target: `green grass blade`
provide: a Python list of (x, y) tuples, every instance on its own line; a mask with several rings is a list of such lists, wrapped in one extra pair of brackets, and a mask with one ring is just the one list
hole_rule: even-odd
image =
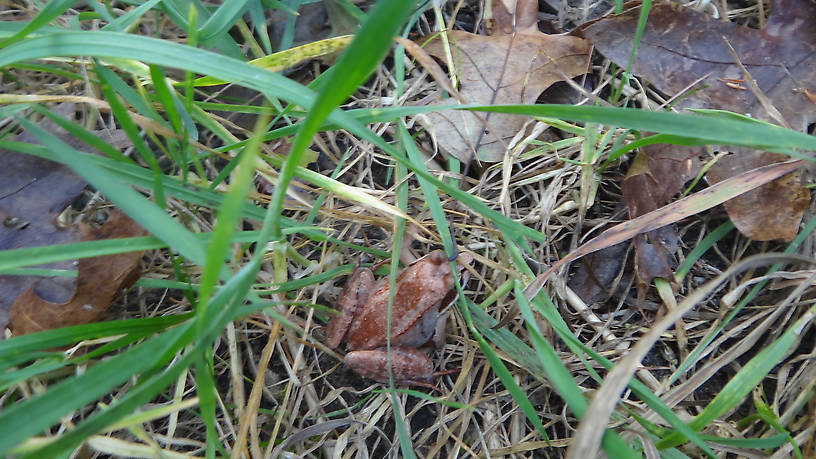
[[(534, 105), (474, 106), (456, 107), (471, 110), (557, 118), (565, 120), (597, 123), (626, 128), (670, 134), (709, 141), (713, 144), (725, 144), (792, 153), (794, 149), (808, 150), (812, 151), (816, 150), (816, 137), (777, 126), (745, 121), (733, 118), (680, 114), (609, 107), (595, 107), (541, 104)], [(814, 161), (814, 159), (800, 155), (804, 159)]]
[[(5, 273), (19, 267), (44, 264), (53, 262), (139, 251), (160, 249), (167, 247), (166, 243), (154, 236), (144, 236), (142, 237), (123, 238), (78, 242), (74, 243), (16, 249), (12, 249), (0, 251), (0, 272)], [(230, 243), (247, 243), (256, 241), (260, 233), (256, 231), (243, 231), (234, 233), (229, 240)], [(209, 244), (213, 233), (197, 233), (192, 236), (203, 245)], [(312, 227), (291, 227), (284, 230), (284, 234), (292, 234), (309, 230), (313, 232), (319, 230)]]
[[(454, 255), (455, 251), (455, 244), (447, 227), (447, 223), (437, 190), (430, 182), (422, 177), (417, 177), (426, 203), (430, 211), (438, 232), (447, 251), (448, 256)], [(403, 123), (399, 122), (397, 127), (401, 144), (408, 154), (409, 161), (411, 162), (415, 170), (422, 170), (427, 172), (427, 169), (416, 146), (412, 137)]]
[[(112, 9), (109, 11), (106, 5), (101, 5), (99, 1), (93, 0), (86, 0), (86, 4), (94, 10), (94, 13), (84, 12), (70, 19), (81, 18), (83, 14), (88, 14), (90, 15), (95, 13), (95, 15), (88, 18), (90, 20), (99, 19), (110, 24), (115, 23), (115, 18), (112, 14)], [(82, 28), (78, 22), (75, 27), (71, 27), (77, 30), (81, 30)], [(122, 29), (113, 29), (117, 31)]]
[(248, 12), (257, 37), (260, 39), (263, 49), (266, 54), (270, 54), (273, 52), (265, 16), (264, 7), (261, 2), (261, 0), (251, 0), (248, 6)]
[[(4, 371), (0, 376), (0, 392), (6, 393), (13, 386), (30, 378), (49, 373), (70, 364), (70, 362), (66, 361), (56, 354), (49, 355), (44, 353), (39, 353), (32, 357), (33, 363), (22, 368), (11, 371)], [(9, 368), (13, 366), (17, 367), (21, 365), (26, 361), (21, 362), (15, 359), (9, 361), (14, 363), (8, 366)], [(6, 367), (4, 363), (1, 367)]]
[[(671, 384), (683, 375), (693, 363), (697, 361), (699, 356), (740, 311), (762, 290), (769, 280), (765, 279), (756, 284), (728, 314), (717, 327), (706, 336), (695, 348), (678, 367), (667, 382)], [(804, 242), (808, 238), (816, 231), (816, 215), (809, 220), (796, 237), (788, 246), (783, 253), (787, 254), (793, 254)], [(769, 275), (779, 270), (783, 264), (773, 264), (765, 275)]]
[[(408, 459), (412, 459), (416, 457), (408, 430), (405, 424), (405, 417), (403, 408), (398, 401), (393, 372), (392, 363), (389, 356), (387, 363), (388, 377), (388, 392), (392, 408), (392, 415), (396, 428), (402, 456)], [(386, 351), (390, 354), (392, 349), (391, 336), (392, 317), (394, 304), (395, 281), (398, 274), (399, 263), (391, 263), (388, 281), (388, 299), (386, 323)], [(396, 193), (396, 200), (399, 210), (406, 211), (408, 204), (408, 188), (406, 180), (407, 170), (403, 165), (397, 163), (395, 179), (397, 184)], [(404, 239), (406, 219), (397, 217), (393, 237), (391, 260), (398, 260), (401, 252)]]
[(287, 0), (285, 3), (287, 10), (286, 18), (280, 38), (278, 48), (278, 50), (287, 50), (291, 48), (294, 41), (295, 21), (297, 20), (298, 16), (297, 10), (303, 2), (303, 0)]
[(20, 113), (33, 106), (33, 104), (16, 104), (12, 105), (4, 106), (0, 107), (0, 118), (3, 118), (16, 115), (16, 114)]
[(230, 29), (237, 19), (243, 15), (247, 8), (248, 0), (231, 0), (222, 4), (207, 20), (199, 30), (199, 39), (202, 41), (208, 41), (212, 39), (225, 34)]
[(213, 374), (211, 348), (202, 348), (197, 354), (194, 360), (196, 393), (198, 394), (201, 413), (201, 420), (205, 423), (206, 439), (206, 458), (215, 458), (215, 446), (218, 442), (218, 435), (215, 428), (216, 410), (216, 389)]
[(390, 154), (395, 161), (402, 163), (413, 170), (416, 175), (424, 179), (435, 187), (440, 189), (461, 202), (490, 221), (508, 237), (518, 244), (522, 246), (521, 237), (527, 237), (536, 241), (542, 242), (547, 238), (542, 234), (534, 229), (519, 223), (490, 208), (474, 196), (452, 185), (441, 181), (424, 170), (414, 168), (408, 160), (397, 154), (394, 148), (371, 133), (371, 137), (367, 133), (365, 139), (375, 144)]
[(113, 22), (102, 27), (101, 30), (126, 30), (142, 18), (141, 17), (152, 9), (163, 0), (148, 0), (115, 19)]
[[(574, 335), (562, 318), (549, 298), (542, 292), (534, 298), (532, 303), (543, 317), (548, 321), (558, 335), (576, 355), (587, 354), (607, 370), (613, 368), (613, 363), (587, 346)], [(710, 457), (715, 457), (714, 453), (697, 433), (684, 422), (654, 394), (651, 390), (638, 380), (633, 379), (628, 383), (632, 391), (674, 428), (697, 446)], [(577, 387), (561, 383), (560, 387), (569, 391), (560, 394), (570, 405), (583, 406), (582, 410), (586, 409), (585, 400), (580, 402), (575, 398), (582, 395), (579, 390), (576, 394)], [(601, 379), (590, 366), (586, 366), (590, 373), (597, 382), (601, 383)], [(548, 373), (558, 366), (553, 362), (544, 367)]]
[[(28, 22), (18, 21), (0, 21), (0, 39), (6, 39), (18, 33), (29, 24)], [(64, 31), (65, 29), (46, 25), (32, 32), (28, 33), (29, 37), (38, 35), (47, 34)]]
[(623, 86), (629, 83), (629, 77), (641, 39), (647, 20), (651, 5), (651, 0), (644, 0), (641, 5), (640, 13), (629, 58), (625, 72), (622, 76), (620, 83), (615, 89), (614, 93), (611, 97), (613, 103), (617, 102), (618, 99)]
[[(452, 107), (448, 106), (406, 106), (351, 110), (346, 113), (357, 121), (365, 123), (392, 121), (401, 117), (442, 110), (455, 109), (495, 112), (547, 118), (559, 118), (572, 121), (596, 123), (642, 131), (662, 132), (655, 139), (643, 144), (664, 143), (684, 145), (736, 145), (790, 154), (799, 150), (816, 151), (816, 139), (806, 134), (765, 123), (760, 123), (737, 116), (719, 116), (649, 111), (627, 108), (577, 106), (543, 104), (533, 105), (504, 105), (484, 106), (464, 105)], [(293, 127), (269, 134), (276, 137), (289, 135)], [(332, 124), (331, 120), (320, 129), (328, 130), (348, 127)]]
[(67, 145), (45, 130), (21, 117), (20, 121), (28, 131), (37, 136), (44, 146), (50, 149), (52, 153), (84, 179), (103, 193), (121, 209), (144, 228), (167, 243), (171, 247), (195, 263), (203, 264), (205, 260), (205, 252), (203, 248), (187, 229), (165, 213), (153, 203), (131, 188), (121, 186), (121, 182), (114, 178), (104, 170), (81, 158), (82, 154)]
[[(281, 213), (286, 190), (303, 153), (325, 118), (361, 84), (375, 68), (391, 45), (391, 40), (397, 33), (413, 7), (413, 1), (390, 2), (381, 0), (369, 13), (369, 17), (362, 26), (352, 42), (339, 58), (333, 67), (334, 75), (342, 75), (342, 78), (333, 78), (322, 85), (319, 97), (311, 107), (306, 117), (301, 124), (280, 174), (279, 183), (270, 199), (269, 206), (275, 216)], [(281, 240), (280, 225), (274, 221), (272, 237), (276, 240)]]
[(362, 11), (359, 7), (352, 3), (348, 0), (328, 0), (334, 3), (341, 7), (348, 14), (360, 23), (364, 22), (367, 18), (366, 13)]
[[(131, 184), (138, 187), (149, 189), (152, 185), (152, 173), (140, 167), (120, 163), (98, 156), (78, 152), (74, 155), (102, 168), (122, 184)], [(192, 204), (208, 207), (218, 207), (224, 198), (222, 194), (188, 184), (184, 185), (179, 180), (162, 175), (162, 179), (164, 188), (168, 195), (188, 202)], [(387, 253), (370, 247), (354, 244), (328, 236), (318, 229), (299, 226), (287, 218), (283, 218), (281, 222), (286, 228), (284, 234), (297, 227), (296, 232), (316, 241), (327, 241), (381, 258), (388, 257)], [(61, 159), (48, 149), (40, 145), (18, 142), (0, 140), (0, 147), (33, 155), (65, 164)], [(264, 209), (249, 202), (243, 202), (243, 217), (260, 221), (264, 219)], [(14, 263), (13, 259), (4, 258), (0, 251), (0, 259), (11, 264), (6, 266), (25, 266), (27, 263)]]
[(162, 174), (156, 158), (154, 154), (144, 141), (141, 136), (138, 128), (131, 118), (129, 114), (116, 95), (108, 81), (113, 72), (100, 65), (98, 61), (94, 59), (94, 67), (97, 74), (100, 78), (100, 86), (103, 93), (111, 108), (112, 113), (142, 158), (148, 165), (153, 173), (153, 191), (156, 202), (160, 207), (165, 208), (165, 199), (164, 192), (160, 178)]
[(171, 330), (87, 369), (84, 373), (56, 384), (46, 392), (17, 403), (4, 409), (0, 416), (0, 430), (3, 434), (0, 438), (0, 455), (5, 454), (9, 449), (25, 439), (49, 427), (67, 413), (103, 396), (116, 386), (128, 380), (132, 375), (165, 363), (155, 358), (167, 349), (179, 347), (179, 343), (190, 328), (182, 326)]
[(53, 0), (45, 3), (44, 7), (40, 10), (36, 17), (29, 21), (18, 31), (4, 41), (0, 43), (0, 48), (7, 47), (25, 39), (27, 35), (31, 34), (61, 15), (77, 1), (75, 0)]
[(105, 81), (110, 85), (114, 92), (120, 96), (138, 113), (157, 122), (170, 130), (170, 124), (159, 115), (155, 108), (142, 97), (142, 95), (132, 88), (113, 71), (109, 71), (105, 73)]
[(535, 426), (542, 438), (548, 438), (540, 420), (536, 414), (534, 409), (525, 395), (514, 381), (513, 376), (501, 360), (481, 334), (474, 328), (471, 332), (491, 367), (514, 400), (531, 423)]
[(103, 322), (80, 325), (44, 331), (15, 337), (0, 341), (0, 355), (3, 359), (10, 358), (17, 358), (33, 352), (70, 345), (79, 341), (130, 333), (153, 333), (170, 327), (190, 318), (190, 314), (181, 315)]
[(19, 370), (3, 372), (0, 376), (0, 391), (4, 391), (24, 380), (37, 375), (50, 373), (57, 369), (71, 365), (77, 365), (92, 360), (109, 353), (118, 351), (146, 338), (153, 333), (129, 333), (119, 338), (110, 341), (99, 347), (95, 347), (92, 351), (82, 354), (78, 357), (67, 360), (64, 355), (56, 352), (48, 356), (41, 352), (35, 353), (24, 360), (16, 359), (15, 367), (27, 361), (31, 361), (31, 364)]
[(187, 353), (167, 368), (152, 376), (135, 387), (115, 403), (104, 410), (85, 420), (69, 432), (63, 435), (44, 447), (24, 457), (38, 458), (45, 457), (56, 457), (70, 452), (91, 435), (127, 416), (134, 413), (138, 408), (151, 400), (160, 391), (176, 380), (179, 374), (190, 365), (193, 353)]
[[(662, 112), (652, 112), (638, 109), (541, 104), (537, 105), (505, 105), (483, 106), (464, 105), (452, 107), (430, 106), (395, 107), (348, 111), (357, 120), (368, 122), (391, 120), (401, 117), (446, 109), (456, 109), (504, 113), (547, 118), (560, 118), (565, 120), (596, 123), (644, 131), (661, 131), (660, 143), (676, 143), (682, 145), (735, 145), (783, 153), (809, 160), (814, 158), (802, 155), (796, 150), (816, 151), (816, 138), (805, 134), (773, 125), (744, 120), (739, 117), (711, 116)], [(339, 126), (328, 124), (323, 128), (331, 129)]]
[(159, 101), (162, 105), (172, 127), (174, 132), (178, 133), (182, 133), (181, 118), (176, 102), (172, 96), (171, 91), (164, 74), (158, 66), (150, 64), (149, 68), (154, 90)]
[[(316, 198), (314, 205), (307, 216), (304, 220), (304, 224), (309, 225), (313, 224), (314, 220), (317, 216), (327, 196), (328, 195), (321, 194)], [(333, 180), (336, 180), (340, 172), (348, 159), (351, 149), (347, 149), (339, 161), (329, 177)]]
[(777, 448), (790, 441), (790, 434), (778, 434), (773, 436), (758, 438), (729, 438), (710, 436), (711, 435), (702, 436), (706, 441), (723, 445), (732, 446), (736, 448), (772, 449)]
[(180, 44), (148, 37), (116, 32), (96, 31), (84, 31), (82, 32), (58, 32), (44, 36), (36, 36), (0, 50), (0, 67), (4, 67), (12, 63), (55, 56), (84, 56), (129, 59), (167, 67), (178, 68), (212, 76), (221, 80), (233, 82), (263, 92), (272, 94), (303, 107), (310, 107), (315, 95), (304, 87), (282, 76), (252, 66), (240, 60)]
[[(515, 335), (506, 329), (492, 329), (498, 323), (486, 314), (481, 308), (471, 308), (469, 312), (474, 318), (473, 322), (479, 331), (495, 345), (509, 355), (530, 373), (549, 380), (573, 412), (580, 417), (588, 405), (582, 392), (574, 381), (569, 371), (551, 349), (546, 341), (533, 342), (538, 352), (532, 349)], [(577, 356), (583, 361), (582, 355), (587, 354), (604, 368), (609, 369), (613, 366), (611, 362), (585, 345), (573, 335), (548, 297), (542, 292), (533, 299), (532, 304), (551, 325), (558, 335)], [(671, 426), (680, 431), (707, 454), (713, 458), (713, 453), (701, 438), (685, 424), (653, 393), (642, 383), (633, 379), (630, 383), (632, 391), (668, 422)], [(594, 372), (592, 366), (585, 362), (586, 367), (590, 374), (596, 381), (601, 382), (600, 376)], [(531, 276), (529, 269), (523, 261), (517, 261), (518, 269), (525, 271)], [(514, 259), (519, 258), (521, 254), (514, 254)], [(531, 338), (536, 338), (536, 334), (530, 333)], [(508, 244), (507, 248), (512, 250), (513, 246)]]
[[(49, 426), (65, 414), (105, 394), (113, 387), (135, 374), (159, 367), (170, 359), (183, 347), (194, 341), (195, 345), (167, 370), (152, 376), (145, 382), (136, 386), (117, 402), (82, 422), (69, 432), (36, 453), (40, 457), (48, 457), (73, 448), (90, 435), (130, 414), (141, 405), (147, 402), (174, 380), (176, 375), (191, 364), (196, 353), (208, 346), (225, 325), (227, 321), (234, 320), (237, 307), (244, 296), (240, 293), (248, 290), (260, 265), (264, 248), (261, 248), (251, 262), (240, 269), (212, 298), (210, 303), (218, 313), (197, 338), (193, 335), (194, 324), (184, 324), (136, 346), (93, 367), (85, 373), (56, 385), (43, 394), (15, 405), (10, 409), (0, 413), (0, 430), (15, 434), (8, 437), (0, 437), (0, 454), (29, 436)], [(28, 415), (37, 417), (37, 422), (33, 427), (7, 431), (6, 427), (15, 423), (15, 416), (20, 410)], [(84, 391), (82, 397), (73, 397), (72, 392)], [(47, 415), (42, 414), (42, 410), (47, 410)]]
[(684, 260), (675, 271), (675, 281), (680, 282), (686, 276), (693, 266), (702, 256), (709, 249), (716, 243), (723, 238), (735, 228), (731, 220), (723, 223), (713, 230), (685, 256)]
[(710, 141), (694, 138), (672, 135), (656, 134), (626, 143), (625, 145), (613, 148), (606, 156), (606, 160), (600, 165), (599, 171), (604, 170), (610, 164), (628, 152), (633, 151), (644, 146), (656, 144), (669, 144), (685, 146), (703, 146), (708, 145)]
[[(816, 306), (813, 306), (770, 345), (762, 349), (732, 377), (707, 406), (688, 424), (693, 429), (699, 431), (725, 412), (741, 404), (745, 396), (764, 379), (773, 368), (780, 363), (791, 347), (799, 341), (802, 333), (816, 317)], [(679, 434), (674, 434), (660, 441), (655, 445), (659, 448), (675, 447), (686, 440)]]
[(134, 165), (137, 165), (133, 160), (125, 156), (117, 149), (110, 145), (95, 134), (89, 131), (83, 127), (60, 116), (49, 110), (39, 105), (33, 105), (32, 109), (45, 116), (72, 135), (76, 138), (84, 142), (88, 145), (98, 150), (112, 159)]
[(233, 177), (230, 189), (218, 210), (217, 222), (207, 251), (207, 259), (202, 273), (197, 310), (198, 330), (203, 329), (204, 323), (208, 316), (207, 302), (215, 286), (219, 275), (223, 268), (235, 230), (241, 216), (241, 209), (251, 185), (255, 170), (254, 166), (260, 146), (263, 129), (267, 122), (267, 118), (261, 117), (257, 125), (255, 133), (241, 156), (240, 162)]
[[(553, 349), (540, 332), (532, 315), (532, 311), (523, 294), (521, 285), (518, 281), (514, 283), (515, 297), (525, 318), (525, 322), (538, 355), (542, 361), (543, 367), (547, 369), (549, 379), (560, 393), (564, 397), (571, 409), (579, 418), (583, 416), (587, 403), (570, 374)], [(602, 443), (604, 451), (609, 457), (628, 458), (639, 457), (621, 438), (609, 429), (603, 434)]]

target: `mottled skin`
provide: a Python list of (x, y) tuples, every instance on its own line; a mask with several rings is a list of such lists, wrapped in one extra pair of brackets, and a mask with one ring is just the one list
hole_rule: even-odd
[[(445, 316), (441, 313), (455, 298), (454, 277), (444, 251), (438, 250), (413, 263), (399, 274), (393, 283), (395, 288), (391, 320), (391, 360), (395, 382), (407, 384), (427, 383), (433, 376), (433, 363), (418, 349), (432, 341), (438, 345), (444, 343)], [(328, 344), (335, 349), (345, 340), (348, 351), (344, 363), (361, 375), (380, 382), (388, 382), (386, 342), (389, 278), (385, 277), (375, 284), (371, 269), (357, 268), (350, 278), (338, 302), (340, 314), (334, 317), (328, 326)], [(464, 271), (464, 266), (472, 262), (470, 254), (461, 254), (456, 261), (460, 272)]]

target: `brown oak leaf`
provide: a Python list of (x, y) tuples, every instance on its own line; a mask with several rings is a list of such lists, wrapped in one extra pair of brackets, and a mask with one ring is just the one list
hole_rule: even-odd
[[(527, 0), (517, 2), (493, 1), (494, 10), (501, 10), (502, 4), (509, 4), (515, 13), (504, 12), (495, 16), (494, 35), (478, 35), (462, 31), (448, 31), (455, 74), (460, 83), (459, 92), (465, 104), (533, 104), (541, 93), (554, 83), (586, 73), (589, 44), (581, 38), (562, 35), (549, 35), (539, 32), (536, 23), (538, 2)], [(441, 148), (467, 164), (474, 158), (484, 161), (493, 162), (502, 160), (511, 142), (527, 121), (524, 117), (497, 113), (475, 113), (449, 110), (437, 112), (418, 117), (419, 121), (432, 133)], [(441, 39), (437, 36), (429, 40), (425, 39), (418, 40), (428, 53), (445, 62), (445, 49)], [(441, 105), (458, 103), (452, 97), (433, 102)]]
[[(34, 156), (0, 149), (0, 164), (5, 165), (0, 171), (0, 219), (4, 223), (0, 228), (0, 250), (68, 243), (77, 240), (77, 233), (69, 229), (63, 229), (56, 222), (58, 216), (77, 196), (87, 186), (86, 182), (64, 165)], [(73, 280), (65, 277), (44, 278), (35, 276), (0, 275), (0, 329), (8, 325), (10, 307), (17, 297), (37, 283), (39, 293), (56, 302), (60, 302), (70, 298), (73, 287)], [(43, 118), (37, 122), (44, 129), (52, 133), (71, 146), (81, 151), (98, 153), (88, 145), (80, 141), (49, 119)], [(130, 143), (122, 130), (100, 130), (94, 132), (96, 136), (118, 148), (123, 148)], [(52, 111), (63, 118), (74, 119), (76, 108), (74, 104), (64, 103), (53, 106)], [(15, 141), (35, 144), (40, 143), (34, 135), (24, 131), (14, 137)], [(73, 261), (69, 260), (38, 267), (53, 269), (73, 269)]]
[[(677, 102), (677, 107), (721, 109), (732, 111), (806, 132), (809, 125), (816, 120), (816, 105), (807, 97), (808, 89), (816, 88), (816, 20), (816, 4), (804, 0), (772, 1), (772, 13), (764, 28), (754, 29), (719, 20), (700, 12), (671, 3), (656, 3), (652, 6), (631, 72), (646, 79), (665, 94), (673, 95), (692, 90)], [(725, 207), (734, 223), (743, 234), (755, 240), (792, 239), (797, 233), (802, 214), (809, 200), (809, 193), (800, 185), (798, 175), (794, 174), (727, 202)], [(641, 207), (659, 207), (680, 190), (685, 182), (700, 170), (695, 158), (702, 150), (682, 147), (653, 146), (644, 150), (655, 184), (651, 204)], [(585, 35), (603, 55), (622, 67), (627, 65), (641, 8), (637, 6), (619, 15), (608, 17), (585, 28)], [(745, 171), (785, 159), (782, 155), (731, 148), (730, 153), (715, 163), (707, 173), (708, 181), (717, 182)], [(625, 195), (626, 200), (650, 200), (641, 193), (637, 196)], [(748, 82), (755, 79), (755, 88)]]
[[(53, 302), (42, 298), (38, 292), (36, 284), (32, 286), (17, 298), (11, 306), (10, 317), (10, 328), (17, 335), (50, 329), (99, 321), (113, 299), (122, 288), (130, 287), (140, 276), (139, 263), (143, 252), (139, 251), (112, 255), (80, 259), (78, 263), (78, 271), (74, 293), (68, 301), (61, 303)], [(106, 222), (98, 230), (85, 225), (80, 230), (82, 240), (96, 240), (122, 238), (146, 235), (147, 233), (123, 213), (115, 210), (110, 213)]]

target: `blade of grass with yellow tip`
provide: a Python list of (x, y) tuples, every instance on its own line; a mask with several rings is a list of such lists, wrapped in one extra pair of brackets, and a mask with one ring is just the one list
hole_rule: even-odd
[[(303, 62), (319, 57), (343, 50), (351, 43), (354, 37), (353, 35), (345, 35), (316, 41), (265, 56), (254, 60), (248, 61), (249, 64), (270, 71), (275, 72), (290, 68)], [(227, 83), (227, 81), (208, 76), (195, 79), (192, 83), (198, 87), (212, 86)]]

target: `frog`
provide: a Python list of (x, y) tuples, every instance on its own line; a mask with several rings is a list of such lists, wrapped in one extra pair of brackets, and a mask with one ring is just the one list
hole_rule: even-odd
[[(432, 344), (438, 349), (444, 345), (445, 337), (446, 311), (457, 297), (454, 274), (451, 269), (450, 260), (443, 250), (436, 250), (417, 260), (399, 273), (394, 281), (393, 305), (391, 315), (391, 361), (393, 377), (396, 384), (428, 386), (435, 375), (433, 362), (420, 349)], [(358, 266), (350, 276), (338, 300), (339, 314), (332, 318), (327, 327), (327, 344), (337, 350), (345, 342), (347, 351), (343, 363), (361, 376), (383, 383), (388, 383), (387, 320), (389, 289), (389, 276), (376, 281), (372, 269)], [(467, 253), (459, 253), (456, 258), (457, 277), (466, 282), (467, 278), (466, 266), (472, 264), (473, 256)]]

